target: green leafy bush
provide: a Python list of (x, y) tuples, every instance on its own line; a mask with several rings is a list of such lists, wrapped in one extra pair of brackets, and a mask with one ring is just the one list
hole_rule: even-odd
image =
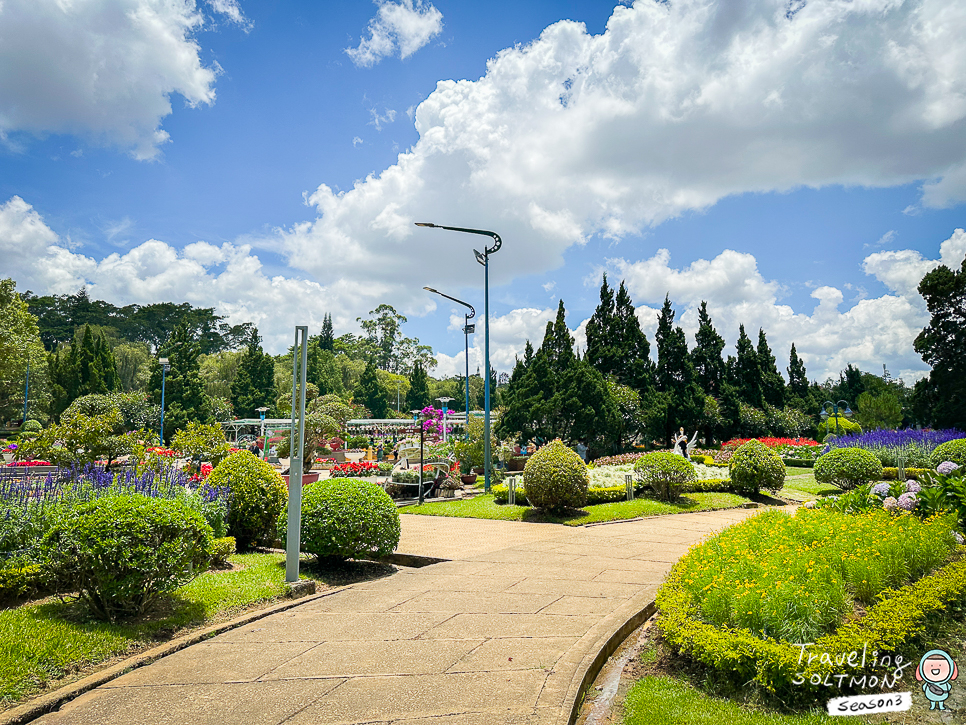
[(230, 447), (220, 426), (216, 424), (203, 424), (189, 421), (185, 428), (176, 432), (171, 441), (171, 447), (190, 459), (208, 461), (217, 466), (229, 453)]
[[(905, 478), (910, 479), (919, 480), (922, 475), (929, 472), (929, 469), (921, 468), (905, 468)], [(898, 477), (898, 469), (894, 467), (883, 467), (882, 480), (896, 480)]]
[[(361, 479), (341, 478), (317, 482), (303, 491), (300, 550), (316, 555), (321, 560), (365, 559), (380, 558), (390, 555), (398, 545), (401, 531), (398, 509), (392, 499), (379, 486)], [(284, 540), (287, 529), (287, 519), (284, 512), (278, 518), (278, 536)]]
[(136, 494), (104, 498), (79, 505), (44, 537), (43, 547), (48, 557), (48, 572), (61, 588), (76, 592), (97, 617), (112, 621), (142, 613), (163, 595), (186, 583), (207, 568), (213, 548), (211, 530), (202, 516), (180, 502), (150, 498)]
[(880, 480), (883, 475), (883, 467), (878, 457), (871, 452), (860, 448), (839, 448), (822, 455), (816, 462), (814, 466), (814, 475), (817, 482), (832, 484), (844, 490), (848, 490), (870, 482)]
[(21, 432), (38, 432), (43, 429), (41, 424), (37, 420), (30, 419), (23, 424), (21, 428)]
[(541, 448), (529, 458), (524, 469), (523, 478), (523, 485), (527, 492), (527, 497), (532, 507), (548, 509), (579, 508), (586, 504), (589, 479), (586, 465), (574, 451), (563, 444), (560, 439), (556, 439)]
[(734, 491), (741, 494), (757, 494), (762, 488), (775, 491), (781, 489), (786, 475), (785, 466), (777, 452), (756, 440), (751, 440), (739, 447), (732, 456), (729, 465), (729, 473)]
[(827, 420), (823, 420), (818, 424), (816, 440), (820, 441), (824, 441), (827, 435), (847, 436), (854, 435), (859, 435), (863, 432), (860, 425), (840, 415), (838, 416), (829, 416)]
[(961, 438), (948, 441), (937, 446), (933, 451), (931, 457), (932, 466), (936, 466), (945, 461), (950, 461), (962, 466), (966, 466), (966, 438)]
[(287, 500), (286, 485), (279, 473), (268, 464), (247, 451), (241, 451), (231, 454), (215, 467), (204, 484), (210, 487), (228, 487), (231, 492), (231, 501), (228, 516), (228, 534), (236, 538), (239, 548), (244, 549), (260, 541), (272, 538), (274, 525), (279, 514), (284, 508)]
[(221, 567), (226, 565), (229, 557), (236, 553), (236, 541), (234, 537), (221, 537), (213, 540), (213, 551), (211, 560), (212, 566)]
[(696, 474), (693, 464), (683, 457), (667, 451), (654, 451), (643, 456), (635, 462), (634, 469), (638, 480), (642, 485), (652, 488), (658, 497), (664, 500), (671, 500), (679, 496), (683, 486), (696, 480)]
[(0, 601), (15, 599), (34, 594), (44, 587), (43, 568), (36, 564), (29, 564), (22, 567), (0, 569)]

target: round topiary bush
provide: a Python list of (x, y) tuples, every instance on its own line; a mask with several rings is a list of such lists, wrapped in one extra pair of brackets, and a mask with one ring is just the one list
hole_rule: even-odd
[(827, 435), (845, 436), (848, 435), (859, 435), (863, 432), (860, 425), (840, 415), (837, 417), (838, 423), (836, 425), (836, 417), (832, 416), (818, 424), (816, 440), (823, 441)]
[(817, 482), (824, 483), (829, 483), (845, 490), (851, 489), (881, 479), (883, 474), (883, 467), (877, 456), (868, 450), (853, 447), (835, 449), (824, 454), (817, 459), (814, 466), (814, 475)]
[[(398, 544), (401, 531), (398, 509), (390, 496), (375, 484), (358, 478), (337, 478), (318, 482), (303, 489), (300, 550), (316, 555), (320, 560), (369, 559), (386, 557), (394, 551)], [(287, 514), (283, 511), (278, 518), (278, 535), (284, 539), (287, 527)]]
[(77, 592), (97, 617), (112, 621), (142, 613), (163, 595), (186, 583), (207, 568), (213, 549), (212, 532), (202, 516), (178, 501), (151, 498), (136, 494), (102, 498), (77, 505), (45, 535), (42, 543), (48, 562), (48, 572), (60, 588)]
[(773, 449), (769, 448), (757, 440), (752, 440), (739, 447), (733, 455), (729, 463), (729, 473), (734, 491), (740, 494), (756, 494), (763, 488), (776, 491), (782, 488), (786, 474), (786, 468), (779, 454)]
[(43, 428), (42, 426), (37, 420), (29, 419), (22, 425), (21, 430), (23, 432), (40, 432)]
[(944, 461), (950, 461), (961, 466), (966, 465), (966, 438), (961, 438), (948, 441), (937, 446), (933, 451), (931, 455), (931, 461), (933, 466), (937, 466)]
[(530, 457), (524, 468), (523, 483), (527, 498), (532, 507), (549, 509), (578, 508), (586, 504), (589, 479), (586, 465), (574, 451), (557, 439), (545, 445)]
[(696, 473), (693, 464), (682, 456), (666, 451), (654, 451), (643, 456), (636, 461), (634, 468), (638, 481), (644, 485), (652, 488), (657, 496), (663, 500), (672, 500), (678, 497), (683, 485), (696, 480)]
[(240, 451), (229, 455), (215, 466), (204, 485), (212, 487), (229, 487), (231, 494), (227, 523), (229, 536), (235, 537), (239, 549), (245, 549), (260, 541), (273, 538), (276, 519), (285, 506), (287, 499), (287, 490), (284, 478), (268, 464), (247, 451)]

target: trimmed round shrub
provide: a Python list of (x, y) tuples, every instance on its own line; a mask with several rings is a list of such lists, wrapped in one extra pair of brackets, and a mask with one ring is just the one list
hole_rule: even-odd
[(153, 498), (136, 494), (108, 497), (79, 504), (45, 535), (43, 542), (49, 573), (61, 590), (75, 591), (98, 618), (114, 621), (143, 613), (163, 595), (185, 584), (208, 567), (213, 548), (212, 532), (202, 516), (179, 501)]
[(258, 542), (272, 539), (277, 517), (287, 503), (287, 490), (285, 482), (281, 475), (266, 462), (259, 459), (248, 451), (240, 451), (229, 455), (214, 468), (204, 484), (211, 487), (228, 487), (232, 493), (227, 520), (229, 536), (235, 537), (239, 549), (246, 549)]
[(752, 440), (739, 447), (732, 456), (729, 465), (729, 473), (734, 491), (740, 494), (758, 494), (761, 488), (776, 491), (782, 488), (786, 474), (786, 469), (779, 453), (756, 440)]
[(21, 432), (39, 432), (43, 429), (41, 424), (37, 420), (29, 419), (22, 425)]
[(589, 481), (587, 466), (579, 456), (558, 438), (542, 447), (530, 457), (525, 466), (523, 474), (523, 484), (529, 504), (536, 508), (552, 509), (579, 508), (586, 504)]
[[(398, 545), (401, 531), (398, 509), (390, 496), (374, 483), (354, 478), (338, 478), (317, 482), (303, 490), (300, 549), (317, 556), (319, 560), (378, 559), (390, 555)], [(287, 528), (286, 511), (278, 517), (278, 535), (284, 539)]]
[(837, 416), (838, 422), (836, 426), (836, 416), (831, 416), (826, 420), (820, 421), (818, 425), (816, 440), (823, 441), (827, 435), (847, 436), (848, 435), (859, 435), (863, 432), (860, 425), (846, 418), (842, 415)]
[(848, 490), (881, 479), (883, 475), (883, 467), (878, 457), (870, 451), (860, 448), (851, 447), (835, 449), (818, 457), (813, 470), (816, 481), (822, 483), (829, 483), (844, 490)]
[(966, 465), (966, 438), (961, 438), (948, 441), (937, 446), (933, 451), (931, 457), (932, 466), (937, 466), (942, 463), (948, 461), (958, 464), (960, 466)]
[(637, 460), (634, 466), (637, 480), (644, 485), (652, 488), (657, 496), (663, 500), (672, 500), (678, 497), (684, 484), (694, 482), (696, 478), (696, 473), (693, 464), (682, 456), (666, 451), (655, 451), (646, 454)]

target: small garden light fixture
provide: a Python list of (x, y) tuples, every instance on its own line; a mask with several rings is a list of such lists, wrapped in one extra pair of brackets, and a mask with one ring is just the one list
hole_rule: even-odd
[(832, 410), (831, 415), (834, 417), (836, 425), (836, 435), (841, 435), (841, 428), (839, 422), (839, 417), (838, 412), (840, 403), (846, 407), (843, 413), (844, 417), (851, 418), (853, 414), (848, 403), (842, 399), (834, 403), (830, 401), (825, 401), (822, 405), (820, 412), (820, 417), (826, 422), (830, 414), (829, 407)]

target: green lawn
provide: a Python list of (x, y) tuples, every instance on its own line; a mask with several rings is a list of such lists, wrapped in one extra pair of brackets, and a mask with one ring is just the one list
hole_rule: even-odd
[(816, 482), (811, 469), (795, 469), (789, 468), (783, 488), (778, 492), (778, 496), (785, 499), (802, 502), (815, 499), (819, 497), (841, 493), (840, 489), (830, 485)]
[(36, 693), (52, 681), (109, 659), (169, 638), (181, 629), (228, 619), (247, 607), (280, 598), (284, 591), (284, 554), (243, 554), (230, 557), (231, 563), (245, 567), (236, 571), (208, 571), (178, 590), (160, 609), (151, 615), (130, 623), (111, 624), (89, 620), (80, 605), (52, 599), (0, 611), (0, 706), (8, 706)]
[(428, 503), (421, 506), (408, 506), (400, 509), (400, 513), (407, 514), (553, 523), (575, 526), (591, 523), (629, 519), (644, 516), (660, 515), (735, 507), (747, 502), (747, 498), (728, 493), (711, 492), (707, 493), (690, 493), (683, 496), (675, 503), (666, 503), (644, 498), (620, 502), (587, 506), (580, 510), (560, 513), (538, 511), (530, 507), (496, 504), (492, 495), (479, 496), (466, 500)]
[[(681, 681), (662, 676), (649, 676), (641, 679), (629, 691), (624, 701), (624, 725), (717, 725), (722, 722), (731, 725), (829, 725), (843, 720), (833, 718), (822, 712), (802, 714), (785, 715), (743, 707), (729, 699), (711, 697)], [(859, 724), (867, 721), (860, 718), (849, 718), (848, 722)]]

